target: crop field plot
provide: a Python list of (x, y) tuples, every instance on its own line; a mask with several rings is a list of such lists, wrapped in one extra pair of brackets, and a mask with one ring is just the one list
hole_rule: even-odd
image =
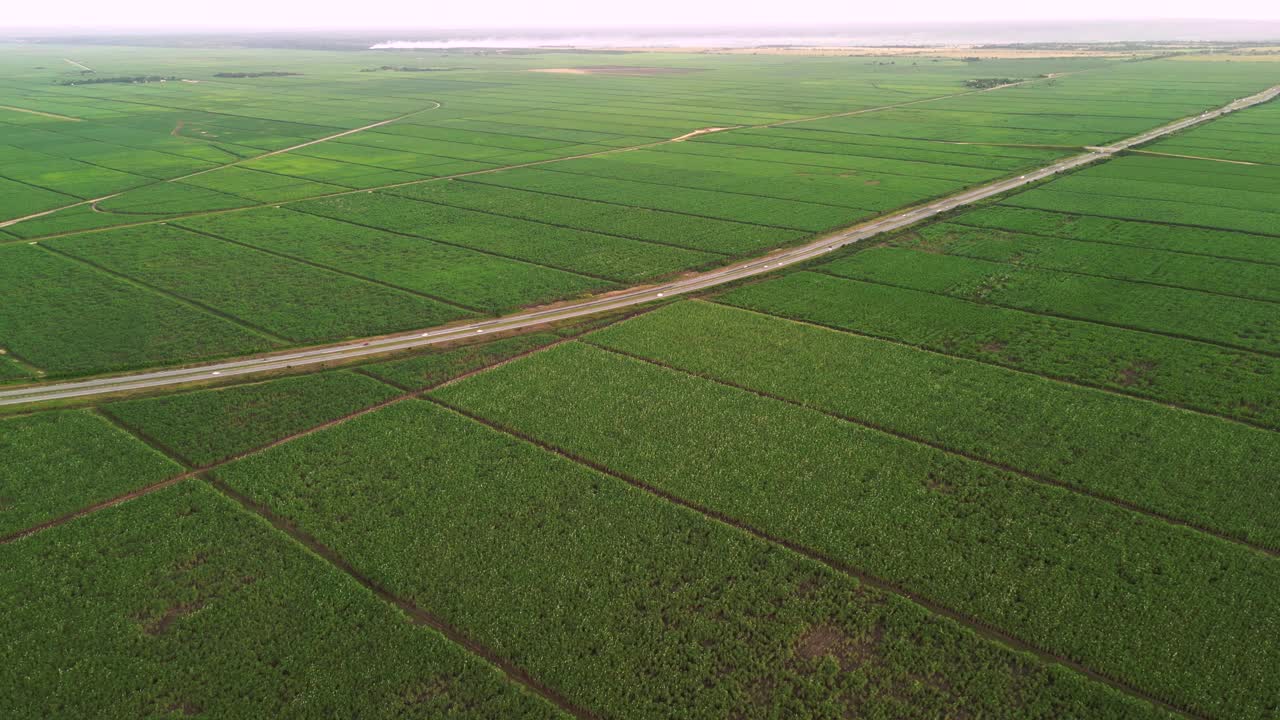
[(441, 323), (470, 315), (470, 311), (431, 298), (361, 280), (266, 253), (217, 238), (164, 225), (153, 225), (48, 241), (48, 245), (58, 251), (157, 289), (161, 293), (191, 302), (244, 327), (256, 329), (269, 336), (300, 342), (384, 333)]
[[(586, 346), (564, 346), (437, 391), (443, 401), (707, 508), (852, 563), (1028, 639), (1185, 704), (1234, 717), (1263, 717), (1279, 691), (1265, 666), (1233, 662), (1229, 669), (1181, 644), (1210, 637), (1251, 654), (1267, 650), (1250, 644), (1256, 623), (1273, 626), (1280, 618), (1273, 599), (1280, 573), (1272, 558), (1087, 497), (1032, 481), (819, 413)], [(1202, 558), (1205, 565), (1173, 572), (1170, 564), (1187, 555)], [(1071, 582), (1077, 590), (1067, 595), (1054, 588)], [(549, 403), (568, 407), (562, 412), (544, 413)], [(1147, 647), (1150, 654), (1133, 655), (1124, 648)], [(690, 405), (700, 410), (695, 418), (679, 411)], [(1118, 602), (1094, 603), (1101, 597), (1124, 598)], [(1186, 632), (1169, 634), (1173, 622)]]
[[(1277, 519), (1265, 515), (1276, 503), (1271, 485), (1257, 480), (1280, 473), (1280, 450), (1270, 433), (1145, 402), (1052, 382), (1046, 379), (867, 338), (726, 307), (695, 302), (678, 304), (588, 336), (586, 342), (726, 383), (731, 383), (929, 443), (1039, 478), (1051, 479), (1186, 519), (1280, 548), (1280, 535), (1272, 532)], [(1163, 479), (1159, 491), (1134, 481), (1149, 476)], [(1126, 451), (1135, 443), (1149, 451), (1137, 458)], [(696, 337), (717, 337), (716, 344), (697, 343)], [(855, 376), (859, 383), (838, 383), (837, 378)], [(939, 394), (951, 400), (946, 406), (934, 402)], [(1123, 436), (1116, 436), (1115, 427), (1133, 428)], [(1070, 424), (1071, 434), (1060, 434)]]
[[(715, 718), (736, 710), (746, 717), (764, 717), (780, 712), (810, 717), (836, 717), (854, 707), (860, 711), (947, 713), (950, 708), (979, 708), (993, 716), (1036, 716), (1074, 707), (1105, 714), (1139, 710), (1116, 696), (1029, 663), (830, 570), (699, 518), (617, 481), (430, 403), (411, 400), (217, 471), (217, 478), (280, 514), (399, 596), (438, 613), (448, 622), (559, 688), (572, 702), (605, 716), (644, 718), (673, 715)], [(353, 485), (339, 465), (311, 463), (335, 446), (354, 450), (348, 461), (362, 481)], [(961, 660), (973, 670), (939, 681), (947, 664)], [(489, 568), (484, 574), (456, 574), (453, 568)], [(618, 683), (618, 673), (645, 679), (643, 683)]]
[(1216, 343), (1235, 348), (1280, 355), (1280, 318), (1273, 303), (1177, 288), (1039, 268), (1028, 264), (1005, 263), (898, 248), (872, 248), (828, 265), (823, 270), (837, 276), (934, 293), (999, 306)]
[[(1259, 300), (1280, 302), (1280, 288), (1275, 284), (1276, 266), (1202, 255), (1203, 245), (1189, 243), (1179, 245), (1191, 251), (1175, 250), (1168, 251), (1103, 242), (1081, 241), (945, 223), (922, 228), (916, 235), (899, 242), (897, 246), (1010, 264), (1175, 287)], [(958, 222), (964, 222), (967, 216), (961, 216)]]
[(53, 411), (41, 414), (0, 420), (0, 446), (4, 459), (0, 469), (0, 532), (2, 537), (181, 473), (181, 467), (98, 414), (88, 411)]
[(1138, 333), (1122, 328), (984, 304), (943, 295), (813, 273), (802, 272), (728, 293), (719, 300), (737, 306), (809, 322), (1068, 381), (1254, 421), (1280, 430), (1280, 384), (1280, 361), (1272, 356), (1183, 340), (1159, 334)]
[(214, 712), (243, 717), (353, 715), (542, 718), (563, 717), (548, 703), (530, 695), (434, 631), (414, 625), (355, 582), (198, 481), (180, 486), (0, 549), (0, 595), (6, 609), (5, 645), (11, 660), (0, 672), (0, 711), (10, 718), (53, 714), (68, 717), (188, 716)]
[(419, 201), (383, 193), (361, 194), (311, 201), (293, 206), (301, 211), (416, 236), (456, 246), (608, 281), (638, 281), (715, 261), (719, 256), (708, 253), (567, 228)]
[(526, 189), (573, 198), (693, 215), (707, 218), (743, 222), (781, 229), (815, 232), (854, 222), (872, 213), (846, 207), (700, 188), (671, 186), (660, 183), (590, 175), (571, 171), (580, 165), (561, 169), (522, 169), (475, 176), (473, 181), (517, 189)]
[(102, 372), (272, 349), (279, 343), (249, 328), (47, 250), (25, 245), (0, 247), (0, 287), (5, 288), (5, 306), (0, 315), (0, 341), (7, 350), (51, 376)]
[(804, 231), (772, 228), (741, 222), (718, 220), (685, 214), (600, 202), (463, 180), (415, 185), (393, 189), (391, 193), (419, 200), (570, 227), (578, 229), (712, 252), (738, 255), (759, 251), (805, 237)]
[(203, 467), (389, 399), (398, 393), (392, 388), (362, 375), (340, 371), (161, 397), (111, 403), (102, 408), (104, 412), (123, 426), (161, 446), (191, 466)]
[(991, 205), (967, 212), (950, 219), (951, 223), (978, 228), (1008, 231), (1051, 239), (1057, 238), (1168, 251), (1219, 259), (1248, 261), (1270, 266), (1280, 265), (1280, 246), (1269, 236), (1194, 227), (1164, 225), (1156, 221), (1137, 221), (1037, 210), (1000, 205)]
[(527, 262), (315, 215), (281, 208), (209, 216), (180, 220), (179, 227), (240, 243), (331, 270), (356, 275), (429, 296), (454, 305), (497, 312), (567, 296), (614, 287), (613, 283)]
[(160, 37), (136, 47), (23, 42), (0, 52), (0, 543), (0, 717), (265, 717), (678, 719), (1023, 718), (1274, 720), (1280, 703), (1280, 199), (1280, 105), (1264, 102), (1118, 152), (1104, 148), (1275, 86), (1275, 62), (1221, 62), (1213, 47), (1009, 48), (808, 56), (766, 47), (743, 52), (175, 47)]

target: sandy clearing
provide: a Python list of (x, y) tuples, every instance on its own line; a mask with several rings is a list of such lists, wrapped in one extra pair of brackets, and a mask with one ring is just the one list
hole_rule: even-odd
[(738, 128), (743, 126), (727, 126), (725, 127), (712, 127), (699, 129), (671, 139), (671, 142), (680, 142), (694, 137), (711, 133), (734, 129)]

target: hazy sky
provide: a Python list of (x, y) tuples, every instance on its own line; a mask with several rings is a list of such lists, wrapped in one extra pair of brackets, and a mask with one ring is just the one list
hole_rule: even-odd
[(803, 26), (913, 21), (1070, 20), (1163, 18), (1280, 19), (1280, 0), (1072, 0), (1068, 2), (1038, 2), (1034, 0), (904, 0), (897, 2), (858, 0), (544, 0), (344, 0), (218, 0), (196, 3), (167, 0), (10, 0), (0, 15), (0, 27), (149, 27), (301, 29), (306, 28), (518, 28), (661, 26), (745, 26), (778, 25)]

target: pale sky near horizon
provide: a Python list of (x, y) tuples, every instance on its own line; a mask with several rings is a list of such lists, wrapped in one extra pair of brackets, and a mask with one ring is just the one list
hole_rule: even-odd
[(450, 28), (584, 28), (750, 26), (809, 27), (827, 24), (846, 26), (872, 23), (905, 22), (1179, 19), (1194, 18), (1280, 20), (1280, 3), (1275, 0), (1085, 0), (1050, 4), (1031, 0), (907, 0), (903, 2), (851, 2), (847, 0), (739, 0), (644, 0), (637, 2), (602, 0), (474, 0), (467, 2), (432, 0), (367, 0), (339, 2), (332, 0), (219, 0), (207, 3), (185, 3), (168, 0), (55, 0), (48, 2), (12, 1), (0, 16), (0, 27), (87, 28), (287, 29)]

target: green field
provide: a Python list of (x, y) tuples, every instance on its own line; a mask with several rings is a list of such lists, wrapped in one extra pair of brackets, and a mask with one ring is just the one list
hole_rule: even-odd
[[(538, 50), (375, 50), (250, 47), (228, 38), (211, 48), (157, 37), (136, 44), (0, 43), (0, 400), (17, 385), (81, 382), (50, 402), (0, 406), (0, 717), (145, 717), (721, 719), (971, 718), (1272, 720), (1280, 715), (1280, 102), (1267, 102), (937, 216), (930, 201), (1021, 175), (1261, 91), (1277, 83), (1274, 59), (1232, 46), (1040, 47), (1017, 59), (977, 46), (969, 58), (922, 48), (889, 56)], [(635, 306), (544, 309), (675, 280), (770, 255), (916, 205), (915, 222), (795, 265)], [(131, 388), (98, 376), (131, 371)]]

